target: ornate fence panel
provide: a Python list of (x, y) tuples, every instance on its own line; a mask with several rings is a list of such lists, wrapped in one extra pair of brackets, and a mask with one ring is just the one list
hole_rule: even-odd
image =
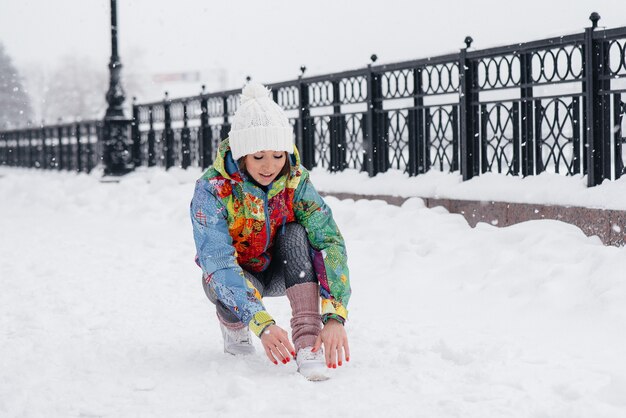
[[(274, 101), (284, 108), (294, 129), (294, 137), (304, 165), (334, 171), (350, 168), (365, 171), (372, 176), (390, 169), (402, 170), (413, 177), (431, 170), (460, 172), (465, 180), (487, 172), (526, 176), (549, 172), (565, 175), (587, 175), (589, 186), (620, 177), (626, 170), (626, 28), (597, 29), (598, 14), (591, 14), (592, 26), (581, 33), (484, 50), (472, 50), (472, 38), (466, 37), (464, 48), (454, 54), (387, 65), (376, 65), (376, 56), (372, 56), (372, 65), (356, 70), (293, 80), (270, 85)], [(228, 135), (231, 120), (239, 103), (239, 90), (209, 93), (203, 90), (198, 96), (171, 99), (166, 95), (163, 101), (133, 105), (132, 150), (134, 166), (183, 167), (206, 167), (211, 164), (220, 141)], [(100, 160), (98, 123), (92, 122), (30, 128), (0, 132), (0, 164), (41, 168), (88, 171)]]
[(478, 114), (480, 135), (475, 136), (480, 153), (480, 173), (491, 171), (514, 175), (532, 175), (547, 171), (571, 175), (584, 172), (582, 132), (583, 62), (583, 35), (572, 35), (533, 43), (468, 53), (468, 57), (477, 70), (475, 82), (471, 89), (475, 101), (480, 107)]
[(229, 120), (235, 112), (239, 97), (239, 90), (221, 93), (203, 94), (193, 97), (177, 99), (169, 99), (167, 93), (164, 101), (145, 104), (133, 104), (134, 123), (133, 140), (137, 154), (135, 158), (135, 166), (158, 166), (167, 169), (176, 166), (184, 168), (193, 167), (207, 167), (211, 163), (220, 140), (226, 136), (230, 126)]

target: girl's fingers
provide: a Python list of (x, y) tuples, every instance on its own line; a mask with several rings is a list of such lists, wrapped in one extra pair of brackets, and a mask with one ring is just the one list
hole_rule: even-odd
[(289, 340), (288, 334), (279, 327), (275, 327), (271, 333), (265, 333), (262, 338), (262, 343), (268, 358), (275, 364), (281, 363), (286, 364), (291, 360), (291, 356), (295, 356), (295, 351)]
[(290, 356), (288, 350), (284, 347), (283, 343), (279, 341), (275, 347), (274, 346), (274, 350), (278, 356), (279, 360), (284, 364), (285, 364), (290, 361)]
[(268, 346), (264, 345), (264, 347), (266, 355), (271, 362), (275, 364), (278, 364), (277, 360), (274, 357), (271, 351)]
[(344, 347), (342, 343), (339, 343), (337, 347), (337, 366), (341, 366), (343, 365), (344, 355), (344, 351), (345, 351)]
[(283, 345), (290, 355), (295, 356), (295, 350), (293, 346), (289, 340), (288, 336), (285, 334), (283, 339), (281, 339), (281, 341)]
[(345, 338), (344, 341), (343, 347), (344, 349), (346, 361), (350, 361), (350, 353), (349, 346), (347, 338)]
[(331, 345), (330, 356), (330, 367), (335, 368), (337, 367), (337, 353), (339, 348), (337, 344), (333, 344)]
[(293, 352), (293, 348), (290, 349), (286, 346), (290, 346), (289, 342), (283, 336), (279, 336), (273, 339), (269, 344), (270, 349), (274, 357), (280, 362), (284, 364), (288, 363), (291, 358), (290, 353)]
[(333, 364), (335, 364), (337, 346), (335, 341), (333, 340), (332, 340), (324, 344), (325, 350), (326, 363), (329, 368), (332, 368)]
[(289, 362), (290, 356), (295, 356), (295, 350), (289, 339), (288, 334), (284, 331), (280, 338), (280, 341), (287, 352), (287, 359)]
[(330, 342), (324, 342), (324, 349), (325, 359), (327, 367), (331, 367), (330, 364), (330, 346), (331, 348)]
[(314, 346), (312, 350), (312, 352), (316, 352), (320, 347), (322, 343), (321, 333), (317, 338)]

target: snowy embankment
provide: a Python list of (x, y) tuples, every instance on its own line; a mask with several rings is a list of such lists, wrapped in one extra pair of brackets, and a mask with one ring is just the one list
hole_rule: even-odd
[[(101, 184), (96, 176), (2, 168), (0, 178), (0, 417), (245, 417), (394, 416), (427, 417), (626, 417), (626, 280), (626, 248), (603, 247), (597, 238), (588, 238), (576, 227), (554, 221), (532, 221), (501, 229), (482, 223), (472, 230), (462, 218), (440, 209), (426, 210), (419, 199), (410, 199), (400, 208), (377, 201), (342, 201), (326, 198), (347, 241), (353, 288), (348, 329), (352, 354), (351, 363), (335, 371), (332, 381), (309, 383), (296, 373), (294, 362), (275, 367), (260, 353), (250, 358), (234, 358), (222, 353), (221, 338), (212, 307), (202, 292), (187, 213), (197, 172), (148, 170), (130, 175), (117, 184)], [(289, 309), (286, 298), (266, 300), (267, 309), (288, 329)]]

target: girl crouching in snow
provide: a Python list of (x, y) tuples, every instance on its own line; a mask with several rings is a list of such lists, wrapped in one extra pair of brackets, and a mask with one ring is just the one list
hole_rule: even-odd
[[(236, 355), (255, 353), (249, 330), (258, 336), (267, 356), (274, 364), (288, 363), (293, 355), (300, 373), (310, 380), (324, 380), (328, 378), (328, 368), (337, 368), (350, 358), (346, 331), (344, 327), (350, 290), (344, 241), (333, 219), (331, 211), (311, 184), (307, 170), (300, 165), (298, 152), (294, 144), (293, 129), (282, 109), (270, 98), (269, 91), (261, 84), (249, 84), (242, 91), (241, 103), (233, 118), (229, 137), (221, 143), (214, 163), (197, 182), (190, 210), (197, 253), (196, 261), (203, 270), (203, 286), (208, 297), (215, 305), (224, 341), (224, 352)], [(266, 296), (281, 296), (287, 294), (292, 311), (291, 323), (293, 347), (286, 332), (265, 309), (261, 299)]]

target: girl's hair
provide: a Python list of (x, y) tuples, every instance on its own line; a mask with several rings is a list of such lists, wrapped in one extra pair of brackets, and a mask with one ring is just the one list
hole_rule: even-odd
[[(289, 175), (291, 171), (291, 165), (289, 155), (287, 152), (284, 152), (285, 156), (286, 156), (284, 165), (277, 177), (277, 178), (282, 176), (285, 175), (289, 176)], [(245, 161), (246, 156), (242, 156), (238, 161), (238, 164), (239, 170), (248, 174), (246, 166)]]

